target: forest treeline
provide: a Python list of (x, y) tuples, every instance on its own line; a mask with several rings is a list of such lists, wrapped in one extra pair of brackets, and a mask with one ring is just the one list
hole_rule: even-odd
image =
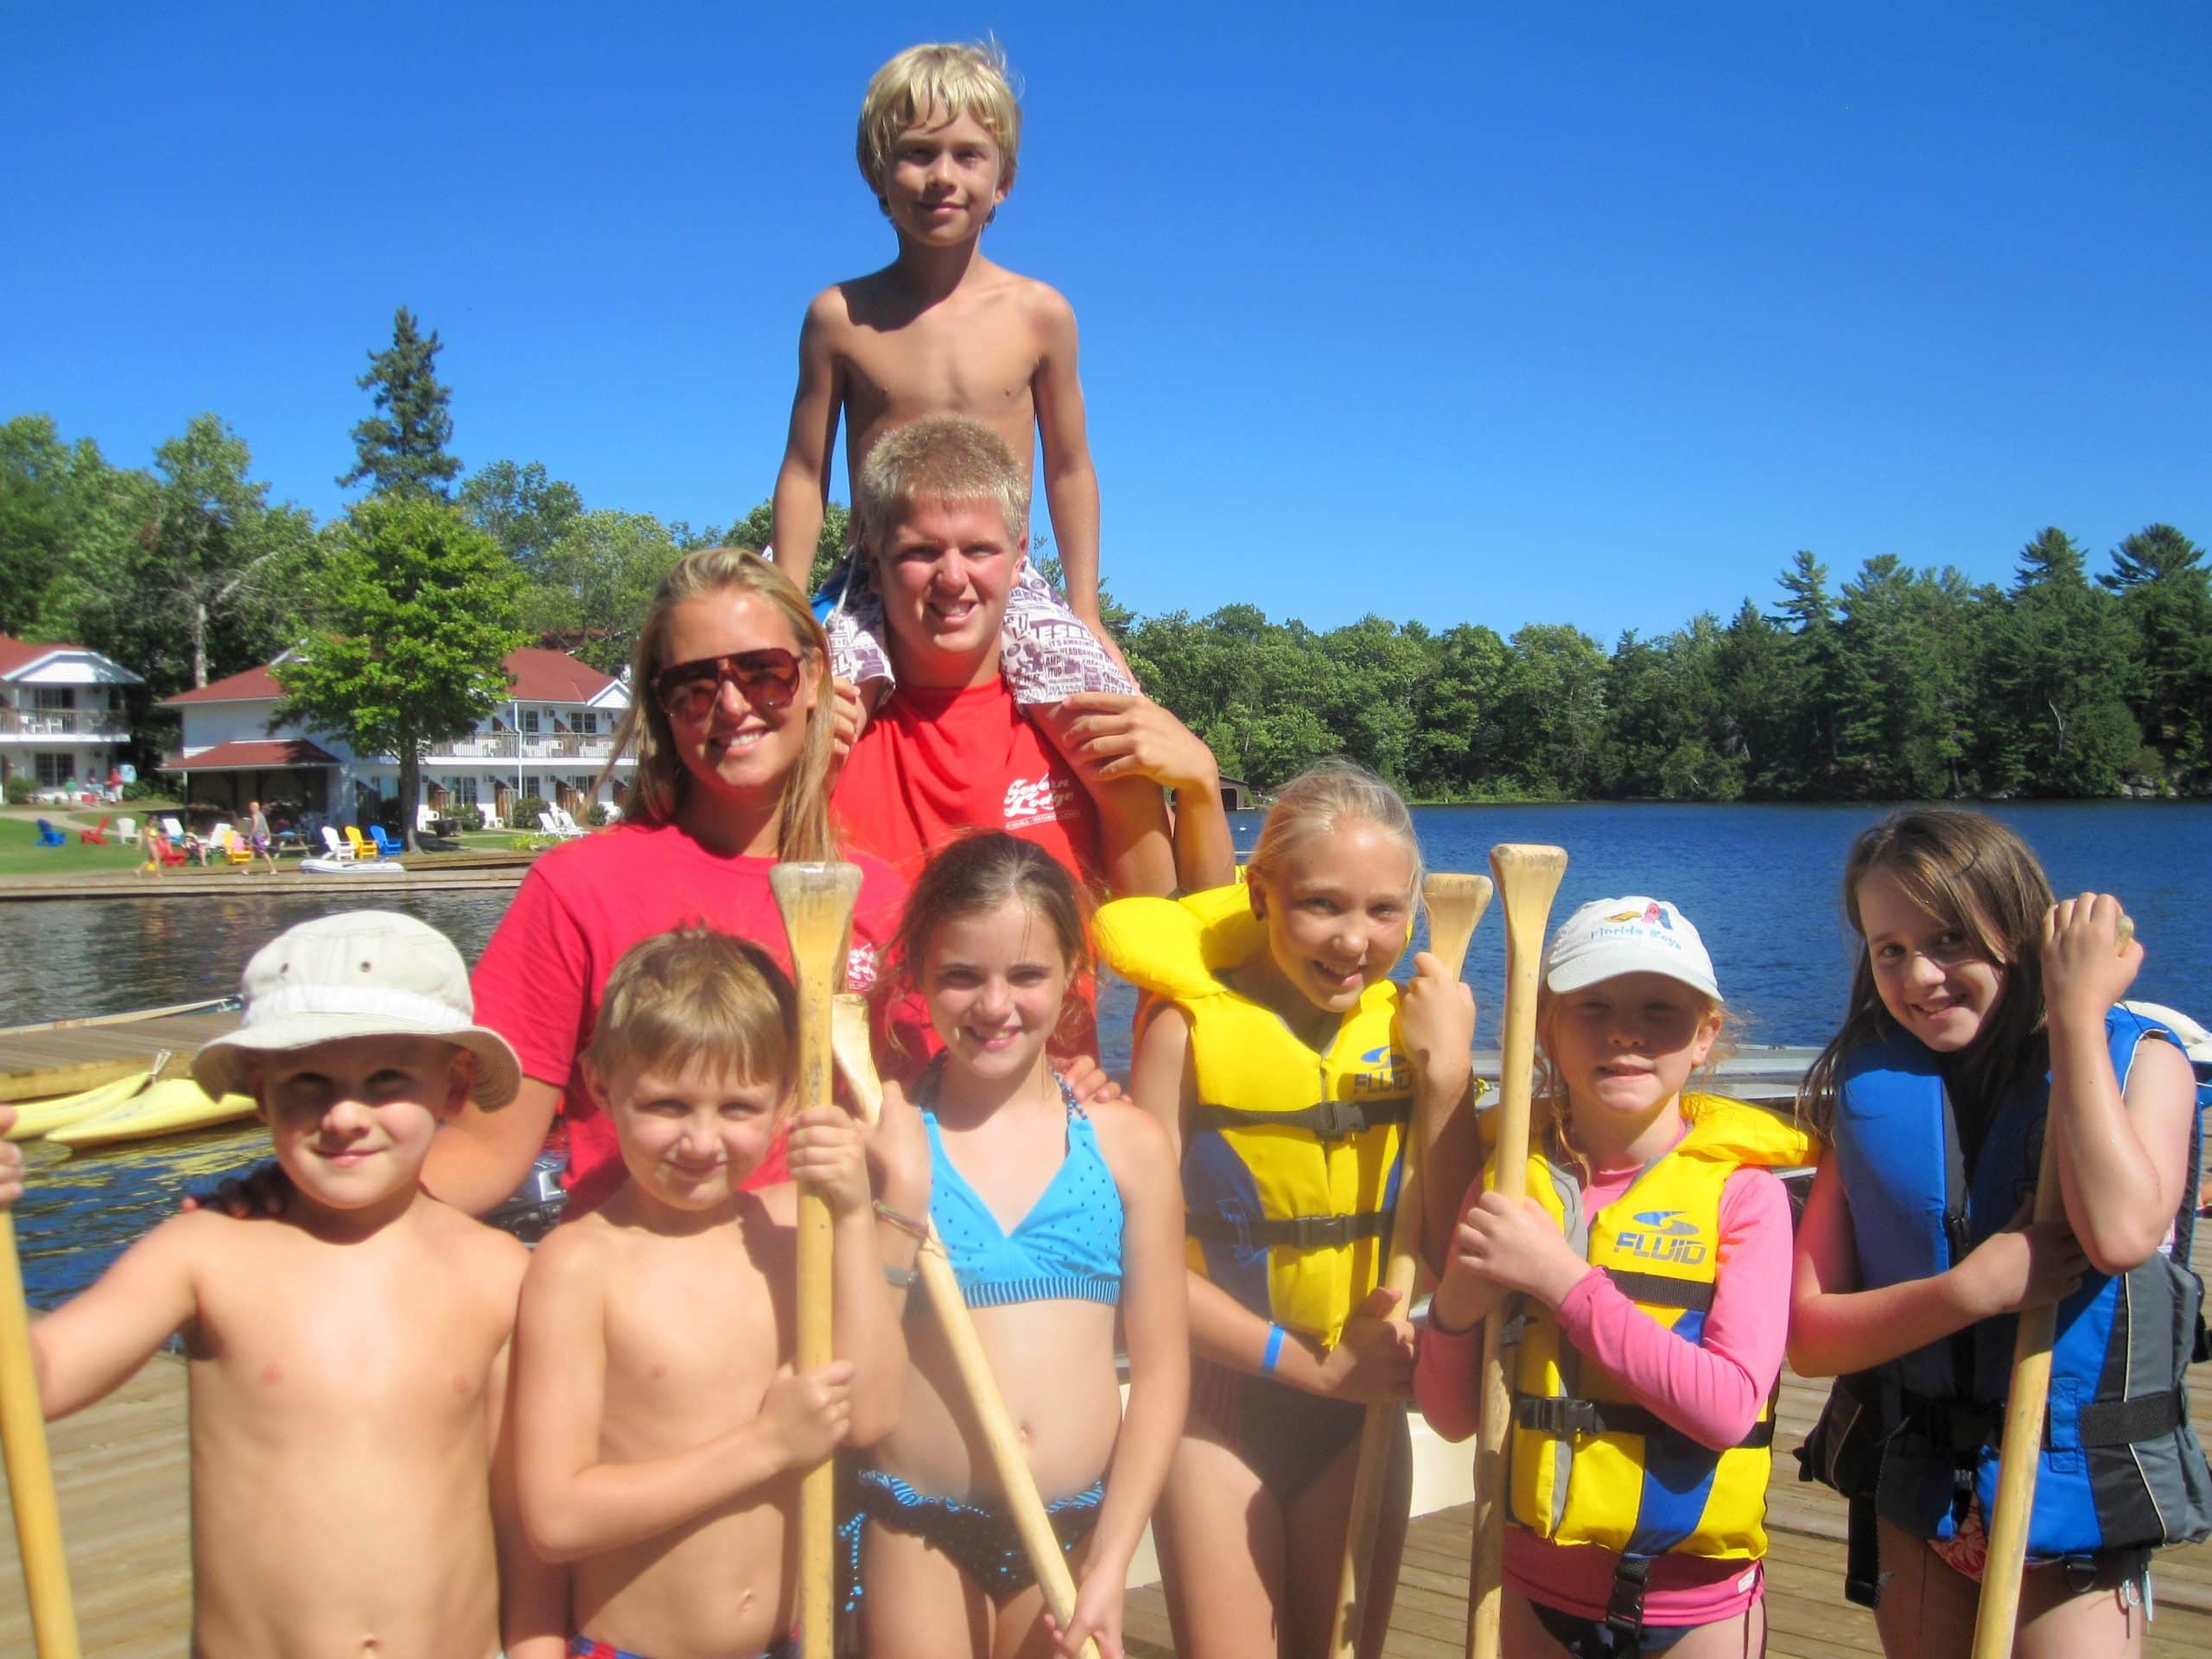
[[(2171, 524), (2152, 524), (2096, 561), (2055, 526), (2028, 541), (2002, 586), (1876, 556), (1840, 582), (1811, 551), (1794, 555), (1770, 594), (1652, 637), (1627, 632), (1607, 647), (1568, 620), (1526, 626), (1507, 637), (1480, 623), (1366, 619), (1323, 632), (1241, 603), (1205, 615), (1109, 613), (1143, 685), (1209, 741), (1225, 772), (1265, 789), (1332, 753), (1357, 758), (1422, 799), (1851, 799), (2212, 793), (2212, 583), (2200, 549)], [(46, 415), (22, 415), (0, 426), (0, 632), (89, 645), (145, 676), (152, 701), (353, 629), (378, 572), (416, 570), (414, 592), (391, 594), (391, 639), (413, 647), (427, 614), (477, 626), (456, 659), (496, 669), (502, 640), (544, 637), (619, 672), (656, 583), (684, 550), (728, 540), (759, 547), (769, 535), (765, 500), (725, 525), (701, 526), (588, 504), (540, 463), (499, 460), (469, 474), (448, 451), (448, 392), (434, 372), (440, 342), (401, 311), (391, 345), (359, 378), (380, 412), (353, 429), (365, 499), (329, 523), (270, 494), (241, 436), (212, 413), (194, 418), (143, 467), (111, 464), (91, 438), (66, 439)], [(440, 683), (423, 683), (391, 744), (472, 716)], [(318, 705), (349, 711), (385, 649), (368, 644)], [(845, 535), (845, 513), (832, 507), (817, 551), (818, 570)], [(143, 746), (149, 763), (166, 737), (156, 715)], [(426, 609), (420, 591), (435, 582), (455, 591)]]

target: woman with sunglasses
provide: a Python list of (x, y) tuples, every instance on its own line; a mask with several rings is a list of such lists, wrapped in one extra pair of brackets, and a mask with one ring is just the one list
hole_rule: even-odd
[[(630, 677), (632, 702), (616, 735), (615, 753), (634, 753), (637, 764), (620, 825), (550, 850), (536, 860), (474, 972), (477, 1018), (513, 1042), (526, 1075), (512, 1103), (496, 1113), (470, 1109), (440, 1131), (423, 1178), (432, 1192), (461, 1210), (480, 1215), (507, 1198), (524, 1175), (562, 1107), (569, 1127), (571, 1213), (595, 1205), (622, 1179), (612, 1130), (590, 1099), (576, 1058), (590, 1035), (608, 971), (630, 944), (683, 922), (696, 922), (752, 940), (785, 960), (785, 934), (766, 880), (776, 860), (851, 857), (863, 871), (849, 966), (850, 988), (865, 991), (874, 982), (880, 947), (893, 935), (906, 882), (878, 861), (839, 852), (826, 804), (836, 721), (824, 635), (798, 593), (774, 567), (748, 550), (719, 547), (687, 554), (663, 582), (638, 637)], [(748, 1185), (785, 1179), (779, 1147)]]

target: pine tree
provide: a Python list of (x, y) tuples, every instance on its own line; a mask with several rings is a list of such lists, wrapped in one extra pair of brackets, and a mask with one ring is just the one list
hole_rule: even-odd
[(448, 407), (451, 393), (435, 375), (435, 359), (443, 346), (435, 331), (424, 337), (413, 314), (403, 306), (396, 313), (391, 347), (372, 354), (369, 371), (356, 380), (359, 386), (372, 392), (378, 414), (357, 424), (353, 431), (358, 458), (356, 467), (336, 481), (345, 487), (367, 480), (374, 496), (448, 495), (448, 485), (462, 470), (461, 461), (445, 451), (454, 429)]

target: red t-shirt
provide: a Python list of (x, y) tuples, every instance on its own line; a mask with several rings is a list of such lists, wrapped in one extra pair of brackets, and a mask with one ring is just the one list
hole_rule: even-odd
[[(632, 944), (683, 923), (697, 923), (757, 943), (789, 969), (788, 938), (766, 879), (772, 858), (715, 854), (674, 825), (626, 824), (555, 848), (536, 861), (486, 947), (472, 978), (477, 1020), (506, 1037), (518, 1052), (524, 1076), (562, 1087), (570, 1146), (569, 1214), (579, 1213), (605, 1200), (625, 1176), (612, 1127), (592, 1100), (577, 1061), (594, 1028), (607, 979), (613, 964)], [(907, 883), (896, 872), (874, 858), (855, 855), (862, 874), (848, 966), (848, 989), (866, 992), (874, 984), (880, 958), (894, 934)], [(758, 1186), (788, 1179), (780, 1137), (747, 1185)]]
[(898, 687), (874, 714), (843, 763), (831, 800), (842, 836), (897, 868), (911, 881), (931, 852), (968, 829), (1001, 830), (1040, 846), (1084, 882), (1096, 882), (1103, 871), (1096, 807), (1077, 778), (1020, 708), (1001, 678), (982, 684), (950, 690)]

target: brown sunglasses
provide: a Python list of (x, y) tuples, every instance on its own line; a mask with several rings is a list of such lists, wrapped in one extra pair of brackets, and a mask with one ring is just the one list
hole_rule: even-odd
[(799, 660), (794, 653), (783, 648), (766, 648), (692, 661), (667, 667), (653, 677), (652, 688), (656, 700), (671, 719), (694, 722), (709, 715), (725, 683), (734, 684), (741, 696), (757, 710), (784, 709), (793, 700), (799, 677)]

